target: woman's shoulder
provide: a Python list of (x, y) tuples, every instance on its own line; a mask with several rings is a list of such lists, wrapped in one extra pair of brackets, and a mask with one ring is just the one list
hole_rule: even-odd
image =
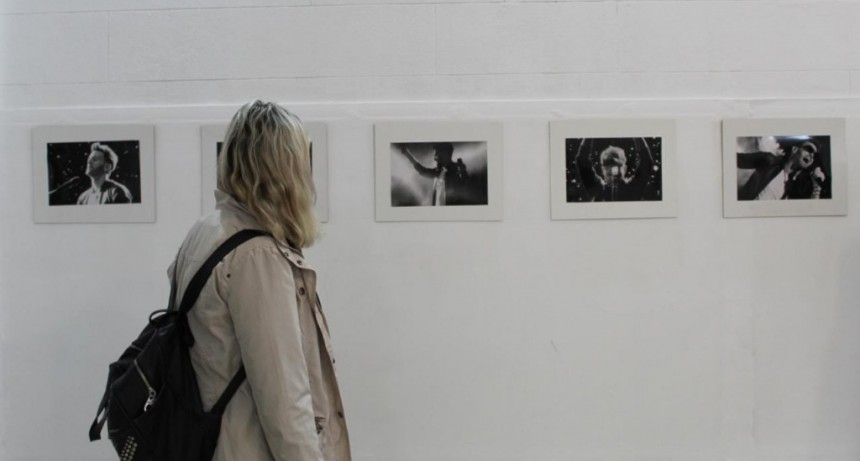
[[(274, 239), (269, 235), (264, 234), (251, 238), (237, 247), (230, 255), (233, 260), (240, 261), (249, 258), (266, 258), (283, 259), (283, 256), (279, 250), (278, 246)], [(236, 229), (231, 235), (243, 230), (244, 229)], [(225, 237), (229, 238), (230, 234)]]
[(270, 235), (263, 235), (251, 239), (240, 246), (234, 251), (229, 265), (232, 265), (258, 259), (262, 261), (269, 260), (284, 264), (288, 264), (299, 269), (305, 269), (312, 270), (305, 259), (301, 251), (289, 245), (277, 241)]

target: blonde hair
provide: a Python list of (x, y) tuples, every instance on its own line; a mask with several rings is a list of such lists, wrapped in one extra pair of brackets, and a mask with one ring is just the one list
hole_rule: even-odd
[(256, 100), (242, 106), (233, 117), (230, 123), (219, 155), (218, 172), (218, 188), (245, 205), (258, 220), (262, 228), (271, 233), (277, 239), (302, 248), (310, 246), (319, 235), (318, 225), (313, 209), (315, 194), (312, 178), (309, 145), (309, 141), (299, 118), (278, 104)]

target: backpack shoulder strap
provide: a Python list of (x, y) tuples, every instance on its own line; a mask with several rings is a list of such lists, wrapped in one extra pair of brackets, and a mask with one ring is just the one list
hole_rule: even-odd
[(265, 231), (253, 229), (246, 229), (238, 232), (233, 235), (220, 245), (209, 257), (198, 270), (189, 283), (186, 289), (179, 307), (180, 315), (186, 315), (196, 301), (199, 295), (215, 267), (224, 257), (241, 244), (253, 238), (269, 234)]
[[(245, 229), (234, 234), (218, 247), (203, 264), (191, 280), (182, 298), (179, 309), (181, 316), (185, 316), (194, 304), (216, 265), (229, 253), (243, 243), (253, 238), (270, 234), (261, 230)], [(218, 415), (222, 414), (225, 408), (246, 377), (244, 365), (242, 365), (233, 377), (227, 387), (209, 413)]]
[(243, 363), (237, 372), (230, 381), (220, 397), (210, 410), (210, 414), (220, 415), (224, 413), (226, 406), (232, 398), (246, 378), (246, 371)]
[[(194, 304), (208, 279), (215, 267), (224, 257), (241, 244), (253, 238), (270, 234), (260, 230), (247, 229), (238, 232), (229, 238), (216, 249), (198, 270), (187, 287), (180, 305), (180, 315), (185, 316)], [(218, 415), (222, 414), (225, 408), (246, 377), (244, 366), (242, 364), (214, 406), (210, 409), (210, 413)]]

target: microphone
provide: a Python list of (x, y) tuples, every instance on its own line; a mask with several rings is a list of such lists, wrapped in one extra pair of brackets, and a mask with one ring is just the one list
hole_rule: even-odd
[(79, 176), (75, 176), (68, 180), (49, 192), (49, 195), (53, 194), (60, 191), (61, 190), (68, 187), (77, 182), (81, 179)]

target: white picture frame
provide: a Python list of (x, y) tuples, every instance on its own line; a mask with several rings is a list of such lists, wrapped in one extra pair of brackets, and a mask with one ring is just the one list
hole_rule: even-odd
[[(150, 125), (106, 125), (37, 126), (32, 129), (33, 217), (35, 223), (143, 223), (156, 221), (154, 127)], [(110, 152), (116, 155), (117, 163), (110, 162)], [(96, 143), (108, 149), (94, 147)], [(96, 160), (92, 160), (94, 149)], [(97, 162), (90, 166), (91, 161)]]
[[(418, 121), (414, 122), (381, 122), (374, 125), (376, 195), (376, 222), (400, 221), (499, 221), (503, 219), (503, 125), (499, 122), (461, 122)], [(442, 167), (437, 160), (436, 147), (446, 145), (451, 159), (450, 168)], [(430, 168), (442, 175), (443, 181), (428, 176)], [(404, 153), (405, 148), (419, 166), (410, 162)], [(455, 170), (462, 173), (457, 180), (452, 174)], [(417, 169), (424, 167), (424, 177)]]
[[(312, 155), (312, 172), (316, 195), (314, 207), (318, 219), (322, 222), (327, 222), (329, 218), (328, 158), (327, 124), (322, 122), (305, 122), (303, 125), (311, 143)], [(215, 124), (201, 126), (201, 207), (204, 214), (214, 209), (216, 204), (214, 191), (217, 187), (217, 160), (218, 144), (223, 142), (228, 124)]]
[(214, 192), (217, 188), (217, 172), (219, 144), (223, 142), (228, 124), (224, 123), (222, 124), (205, 125), (200, 127), (201, 139), (201, 213), (205, 215), (215, 209), (216, 203)]
[[(556, 220), (643, 218), (671, 218), (677, 216), (676, 159), (676, 128), (674, 119), (583, 119), (550, 121), (550, 175), (551, 219)], [(623, 166), (613, 168), (600, 162), (608, 163), (615, 155)], [(604, 176), (616, 178), (604, 180)]]
[(840, 118), (726, 119), (722, 123), (723, 180), (723, 214), (725, 218), (750, 217), (806, 216), (838, 216), (847, 214), (847, 186), (845, 141), (845, 120)]

